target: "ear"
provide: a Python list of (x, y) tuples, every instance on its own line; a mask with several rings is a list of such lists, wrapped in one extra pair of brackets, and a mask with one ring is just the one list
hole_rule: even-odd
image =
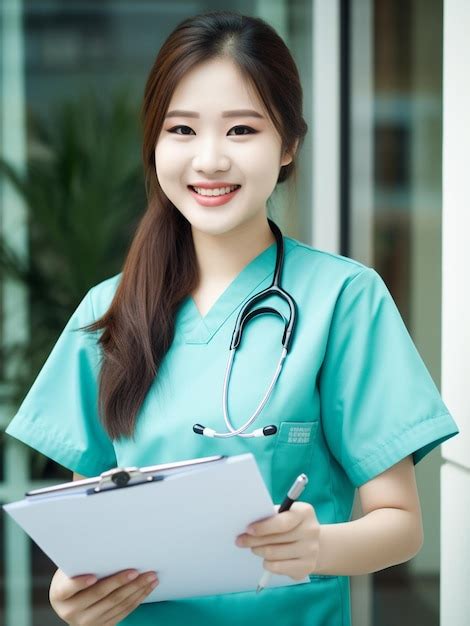
[(281, 160), (281, 161), (280, 165), (283, 166), (287, 165), (291, 163), (296, 152), (298, 146), (299, 140), (297, 139), (292, 150), (290, 152), (286, 151), (285, 152)]

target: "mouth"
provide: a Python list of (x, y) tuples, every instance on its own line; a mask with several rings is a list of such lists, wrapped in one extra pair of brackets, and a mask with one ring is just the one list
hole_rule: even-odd
[(223, 191), (225, 192), (220, 192), (220, 191), (216, 194), (210, 193), (214, 191), (213, 189), (203, 188), (207, 193), (203, 194), (197, 191), (197, 190), (194, 186), (190, 185), (186, 186), (191, 190), (201, 196), (206, 197), (219, 197), (231, 193), (235, 191), (241, 187), (241, 185), (236, 184), (228, 186), (220, 189), (225, 189), (230, 188), (229, 192)]
[[(229, 187), (230, 191), (228, 192), (219, 193), (218, 195), (205, 195), (198, 193), (194, 187), (189, 184), (187, 187), (191, 194), (200, 205), (207, 207), (213, 207), (222, 205), (227, 203), (231, 201), (232, 199), (238, 192), (242, 185), (233, 185)], [(224, 190), (228, 189), (225, 186)]]

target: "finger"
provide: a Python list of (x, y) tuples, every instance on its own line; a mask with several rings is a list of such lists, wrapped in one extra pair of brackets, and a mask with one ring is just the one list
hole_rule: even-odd
[(308, 503), (298, 502), (294, 502), (289, 510), (275, 515), (265, 520), (250, 524), (246, 532), (251, 535), (256, 536), (268, 535), (278, 533), (288, 532), (302, 522), (306, 513), (306, 507), (313, 508)]
[(62, 570), (58, 569), (54, 575), (56, 582), (54, 586), (51, 581), (49, 598), (53, 601), (63, 601), (68, 599), (91, 585), (96, 583), (97, 579), (93, 574), (86, 574), (74, 577), (68, 577)]
[(269, 561), (287, 561), (291, 559), (299, 559), (306, 556), (307, 546), (300, 541), (295, 541), (291, 543), (272, 544), (265, 546), (260, 546), (256, 548), (251, 548), (251, 551), (258, 556)]
[(290, 542), (292, 543), (274, 544), (251, 548), (251, 551), (255, 554), (269, 561), (285, 560), (296, 559), (305, 556), (306, 550), (305, 544), (301, 542)]
[(302, 559), (299, 558), (295, 559), (274, 561), (266, 560), (263, 561), (263, 568), (266, 570), (276, 574), (285, 575), (289, 576), (295, 580), (301, 580), (308, 574), (298, 573), (305, 571), (305, 565)]
[(290, 531), (283, 533), (278, 533), (270, 535), (266, 535), (258, 537), (254, 537), (247, 534), (240, 535), (237, 539), (236, 544), (242, 547), (255, 547), (265, 545), (281, 543), (288, 543), (293, 541), (297, 541), (302, 538), (303, 528), (302, 523)]
[(76, 614), (82, 612), (98, 602), (107, 596), (115, 590), (120, 588), (130, 583), (129, 576), (131, 575), (136, 576), (140, 575), (134, 570), (126, 570), (101, 579), (94, 583), (91, 587), (83, 589), (77, 593), (73, 600), (73, 613)]
[(120, 610), (128, 604), (130, 596), (141, 593), (144, 588), (151, 584), (147, 577), (152, 573), (146, 572), (133, 581), (122, 585), (93, 604), (89, 604), (84, 614), (85, 621), (95, 623), (99, 617), (101, 622), (105, 614), (110, 611), (120, 607)]
[(155, 583), (150, 583), (139, 589), (128, 597), (126, 601), (122, 602), (119, 606), (115, 606), (102, 616), (102, 619), (114, 624), (118, 623), (122, 620), (138, 607), (149, 593), (153, 591), (155, 587)]

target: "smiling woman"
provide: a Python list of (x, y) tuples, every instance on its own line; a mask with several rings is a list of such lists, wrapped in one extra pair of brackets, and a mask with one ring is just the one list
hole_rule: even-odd
[[(410, 338), (387, 287), (377, 272), (353, 259), (321, 251), (283, 234), (267, 216), (267, 201), (277, 185), (291, 178), (307, 128), (302, 113), (302, 92), (297, 67), (286, 44), (265, 21), (230, 12), (199, 14), (182, 22), (165, 41), (148, 76), (143, 105), (143, 156), (149, 200), (121, 272), (87, 291), (7, 431), (81, 476), (91, 476), (115, 467), (144, 466), (215, 455), (253, 454), (274, 503), (279, 504), (299, 472), (310, 477), (301, 502), (265, 521), (253, 520), (256, 538), (244, 536), (236, 549), (252, 549), (260, 568), (291, 579), (256, 596), (257, 581), (228, 591), (222, 585), (211, 596), (177, 597), (161, 602), (167, 572), (159, 572), (159, 589), (125, 579), (126, 572), (112, 572), (86, 590), (84, 577), (69, 578), (58, 569), (51, 584), (51, 604), (67, 623), (188, 626), (258, 626), (274, 619), (279, 626), (350, 626), (349, 575), (371, 572), (411, 558), (422, 543), (419, 503), (414, 480), (414, 465), (458, 430)], [(267, 306), (251, 311), (227, 394), (223, 371), (233, 355), (233, 327), (248, 301), (268, 291)], [(148, 566), (158, 571), (158, 551), (168, 549), (158, 536), (149, 548)], [(355, 490), (359, 490), (367, 514), (350, 523)], [(201, 574), (190, 552), (184, 574), (196, 578)], [(256, 436), (243, 427), (255, 407)], [(284, 323), (298, 307), (295, 330)], [(221, 576), (232, 560), (221, 560)], [(280, 297), (281, 282), (290, 299)], [(231, 556), (236, 561), (234, 532)]]

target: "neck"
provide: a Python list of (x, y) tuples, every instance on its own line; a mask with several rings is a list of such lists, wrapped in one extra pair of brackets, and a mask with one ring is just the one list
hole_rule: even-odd
[(206, 286), (225, 285), (236, 277), (247, 264), (276, 241), (274, 234), (271, 230), (265, 214), (261, 213), (248, 222), (229, 232), (218, 235), (214, 235), (202, 232), (192, 227), (192, 233), (199, 271), (199, 287)]

